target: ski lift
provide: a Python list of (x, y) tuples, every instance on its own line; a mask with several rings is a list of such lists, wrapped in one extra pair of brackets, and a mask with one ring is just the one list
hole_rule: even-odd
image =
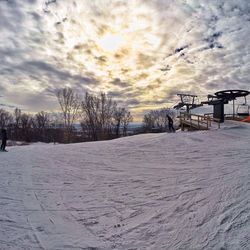
[(246, 96), (245, 99), (245, 103), (241, 104), (238, 105), (237, 110), (237, 115), (240, 116), (249, 116), (249, 106), (246, 101)]
[(200, 103), (197, 95), (185, 94), (181, 93), (183, 94), (177, 94), (177, 96), (179, 96), (181, 100), (180, 102), (173, 106), (173, 108), (178, 110), (183, 109), (188, 113), (192, 109), (202, 106), (202, 104)]

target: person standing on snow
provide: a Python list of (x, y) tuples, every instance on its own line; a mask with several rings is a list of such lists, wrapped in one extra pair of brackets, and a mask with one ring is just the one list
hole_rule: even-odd
[(5, 149), (7, 141), (7, 133), (6, 129), (2, 129), (1, 132), (2, 137), (1, 135), (2, 138), (1, 151), (7, 151)]
[(175, 132), (175, 128), (173, 126), (173, 119), (168, 115), (167, 114), (168, 121), (168, 125), (170, 133), (171, 131), (174, 132)]

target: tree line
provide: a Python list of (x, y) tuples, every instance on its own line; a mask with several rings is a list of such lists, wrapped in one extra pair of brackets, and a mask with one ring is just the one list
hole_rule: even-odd
[[(57, 91), (56, 95), (61, 111), (56, 113), (50, 113), (43, 111), (33, 114), (26, 113), (17, 108), (12, 113), (0, 108), (0, 129), (7, 128), (8, 138), (15, 141), (38, 142), (36, 141), (47, 142), (70, 143), (77, 142), (90, 141), (107, 140), (121, 137), (127, 135), (129, 124), (133, 121), (133, 117), (130, 111), (126, 107), (121, 107), (110, 97), (104, 93), (100, 93), (96, 95), (88, 92), (82, 97), (71, 88), (64, 88)], [(144, 114), (142, 126), (135, 131), (135, 133), (162, 132), (168, 131), (168, 122), (167, 115), (175, 118), (175, 112), (169, 108), (164, 108), (156, 110), (149, 110), (148, 113)]]
[(0, 128), (7, 128), (8, 138), (12, 140), (32, 142), (40, 141), (43, 142), (55, 142), (66, 143), (86, 141), (106, 140), (120, 137), (121, 136), (126, 136), (129, 123), (133, 121), (133, 117), (128, 109), (124, 107), (120, 107), (112, 98), (103, 93), (96, 95), (88, 93), (88, 91), (82, 99), (72, 88), (65, 88), (58, 90), (56, 94), (61, 111), (61, 112), (51, 114), (43, 111), (33, 114), (24, 113), (20, 109), (16, 108), (12, 114), (4, 109), (0, 109)]
[(51, 114), (42, 111), (34, 115), (23, 113), (20, 109), (16, 108), (13, 113), (11, 113), (3, 109), (0, 109), (0, 128), (6, 128), (7, 130), (8, 138), (12, 140), (20, 141), (33, 142), (38, 141), (49, 142), (55, 140), (55, 131), (52, 131)]
[(57, 96), (62, 112), (63, 119), (65, 131), (65, 138), (69, 143), (73, 130), (73, 124), (78, 118), (80, 121), (81, 127), (86, 139), (94, 141), (111, 139), (120, 137), (121, 135), (126, 136), (129, 123), (133, 121), (133, 118), (130, 112), (127, 108), (121, 107), (110, 97), (103, 93), (98, 94), (100, 95), (94, 95), (87, 92), (82, 100), (78, 94), (74, 92), (71, 88), (65, 88), (57, 91)]

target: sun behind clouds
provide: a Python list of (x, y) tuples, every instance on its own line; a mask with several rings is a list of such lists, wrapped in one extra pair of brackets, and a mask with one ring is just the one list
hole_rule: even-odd
[(118, 33), (106, 33), (96, 41), (97, 45), (105, 52), (114, 53), (123, 47), (125, 42), (124, 36)]

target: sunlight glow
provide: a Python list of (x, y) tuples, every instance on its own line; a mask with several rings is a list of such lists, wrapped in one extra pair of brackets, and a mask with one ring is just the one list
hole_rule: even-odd
[(98, 45), (103, 51), (113, 53), (111, 52), (115, 52), (121, 48), (123, 48), (122, 47), (124, 43), (124, 39), (122, 35), (118, 34), (116, 34), (108, 33), (101, 37), (97, 42)]

